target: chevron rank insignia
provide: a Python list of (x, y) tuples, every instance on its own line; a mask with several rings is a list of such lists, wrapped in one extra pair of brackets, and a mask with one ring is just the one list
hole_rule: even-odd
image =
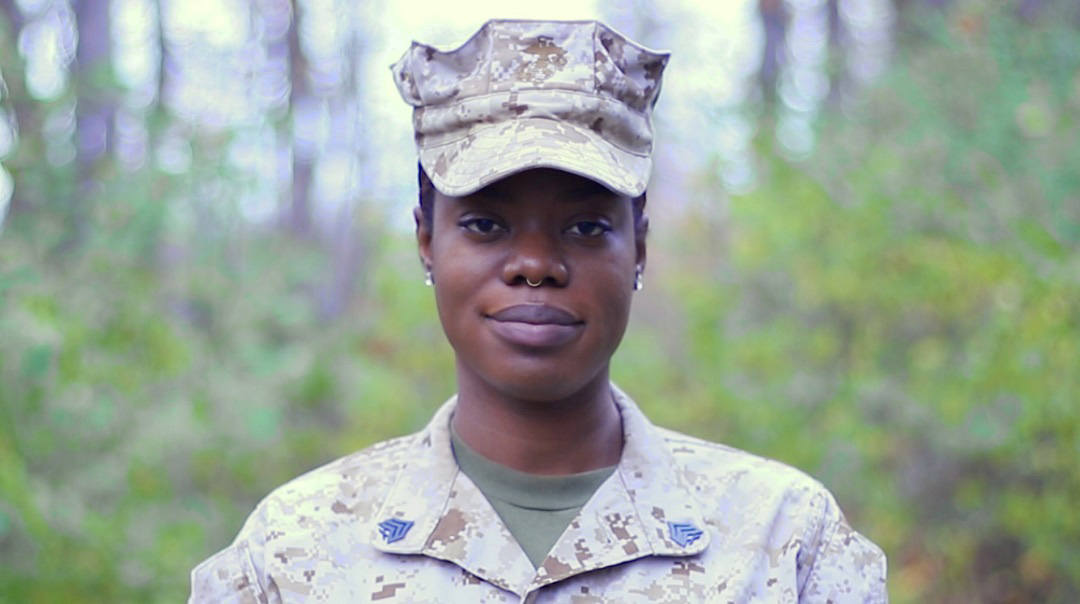
[(690, 545), (700, 538), (703, 534), (702, 530), (691, 524), (687, 523), (682, 523), (668, 522), (670, 538), (681, 547), (686, 547)]
[(379, 523), (378, 525), (380, 534), (387, 544), (393, 543), (404, 538), (414, 523), (410, 521), (393, 518)]

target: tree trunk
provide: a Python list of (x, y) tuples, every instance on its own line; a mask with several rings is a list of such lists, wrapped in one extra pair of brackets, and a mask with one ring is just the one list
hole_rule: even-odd
[(97, 163), (105, 154), (109, 147), (115, 107), (107, 82), (111, 47), (109, 19), (109, 0), (81, 0), (76, 5), (76, 15), (79, 35), (76, 56), (77, 131), (76, 136), (80, 182), (83, 189), (89, 184)]
[(303, 139), (297, 140), (298, 120), (307, 115), (313, 102), (308, 81), (308, 69), (300, 41), (299, 27), (300, 15), (298, 2), (293, 2), (293, 13), (287, 33), (290, 67), (290, 83), (289, 106), (292, 117), (293, 136), (292, 163), (292, 191), (287, 220), (288, 227), (296, 234), (306, 236), (311, 235), (312, 225), (312, 211), (310, 205), (310, 191), (313, 172), (313, 163), (315, 151), (311, 142)]
[(839, 0), (827, 0), (826, 8), (828, 21), (828, 34), (829, 50), (827, 72), (829, 79), (829, 90), (826, 99), (826, 107), (834, 110), (840, 107), (844, 94), (844, 90), (848, 85), (846, 58), (849, 48), (846, 38), (847, 34), (839, 9)]
[(788, 15), (783, 0), (759, 0), (758, 6), (763, 28), (765, 40), (761, 65), (758, 75), (763, 97), (767, 107), (771, 107), (775, 105), (777, 94), (777, 84), (781, 70), (785, 61), (785, 43)]
[[(159, 49), (159, 58), (156, 91), (156, 101), (153, 111), (153, 121), (163, 122), (166, 109), (166, 100), (172, 81), (173, 76), (177, 68), (175, 60), (166, 33), (162, 0), (156, 0), (156, 13)], [(156, 124), (159, 129), (163, 124)]]
[(78, 181), (77, 193), (71, 213), (73, 231), (67, 245), (76, 245), (85, 238), (89, 213), (88, 203), (97, 185), (97, 172), (110, 147), (116, 104), (111, 91), (110, 64), (111, 45), (109, 15), (109, 0), (80, 0), (74, 4), (78, 31), (78, 39), (74, 76), (76, 99), (76, 137)]

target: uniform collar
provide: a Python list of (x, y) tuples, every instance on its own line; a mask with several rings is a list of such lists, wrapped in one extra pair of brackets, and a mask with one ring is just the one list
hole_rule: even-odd
[[(624, 436), (623, 453), (615, 473), (604, 482), (571, 523), (539, 569), (534, 568), (479, 489), (459, 469), (452, 454), (449, 423), (456, 405), (456, 396), (442, 406), (425, 429), (416, 435), (405, 463), (372, 526), (369, 542), (386, 553), (423, 555), (446, 560), (495, 585), (520, 594), (578, 574), (648, 556), (686, 556), (700, 553), (708, 546), (709, 535), (693, 497), (682, 482), (663, 436), (645, 417), (630, 398), (612, 385), (615, 400), (622, 417)], [(402, 538), (388, 543), (378, 524), (392, 520), (412, 524)], [(692, 527), (703, 531), (697, 540), (678, 539), (676, 527)]]

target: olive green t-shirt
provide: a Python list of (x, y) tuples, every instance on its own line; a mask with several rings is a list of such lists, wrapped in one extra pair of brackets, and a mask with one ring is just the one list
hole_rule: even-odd
[(576, 474), (556, 476), (538, 475), (520, 472), (487, 459), (467, 446), (451, 428), (451, 441), (454, 454), (460, 468), (476, 485), (489, 501), (534, 566), (539, 567), (560, 536), (582, 507), (599, 487), (614, 471), (616, 465)]

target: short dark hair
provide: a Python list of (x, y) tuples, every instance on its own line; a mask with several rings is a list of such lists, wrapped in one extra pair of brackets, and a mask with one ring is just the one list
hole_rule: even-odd
[[(421, 164), (418, 161), (418, 175), (419, 205), (424, 225), (429, 228), (432, 226), (435, 198), (435, 187)], [(643, 220), (644, 208), (646, 201), (646, 191), (632, 201), (635, 231), (638, 237), (644, 237), (646, 225)]]

